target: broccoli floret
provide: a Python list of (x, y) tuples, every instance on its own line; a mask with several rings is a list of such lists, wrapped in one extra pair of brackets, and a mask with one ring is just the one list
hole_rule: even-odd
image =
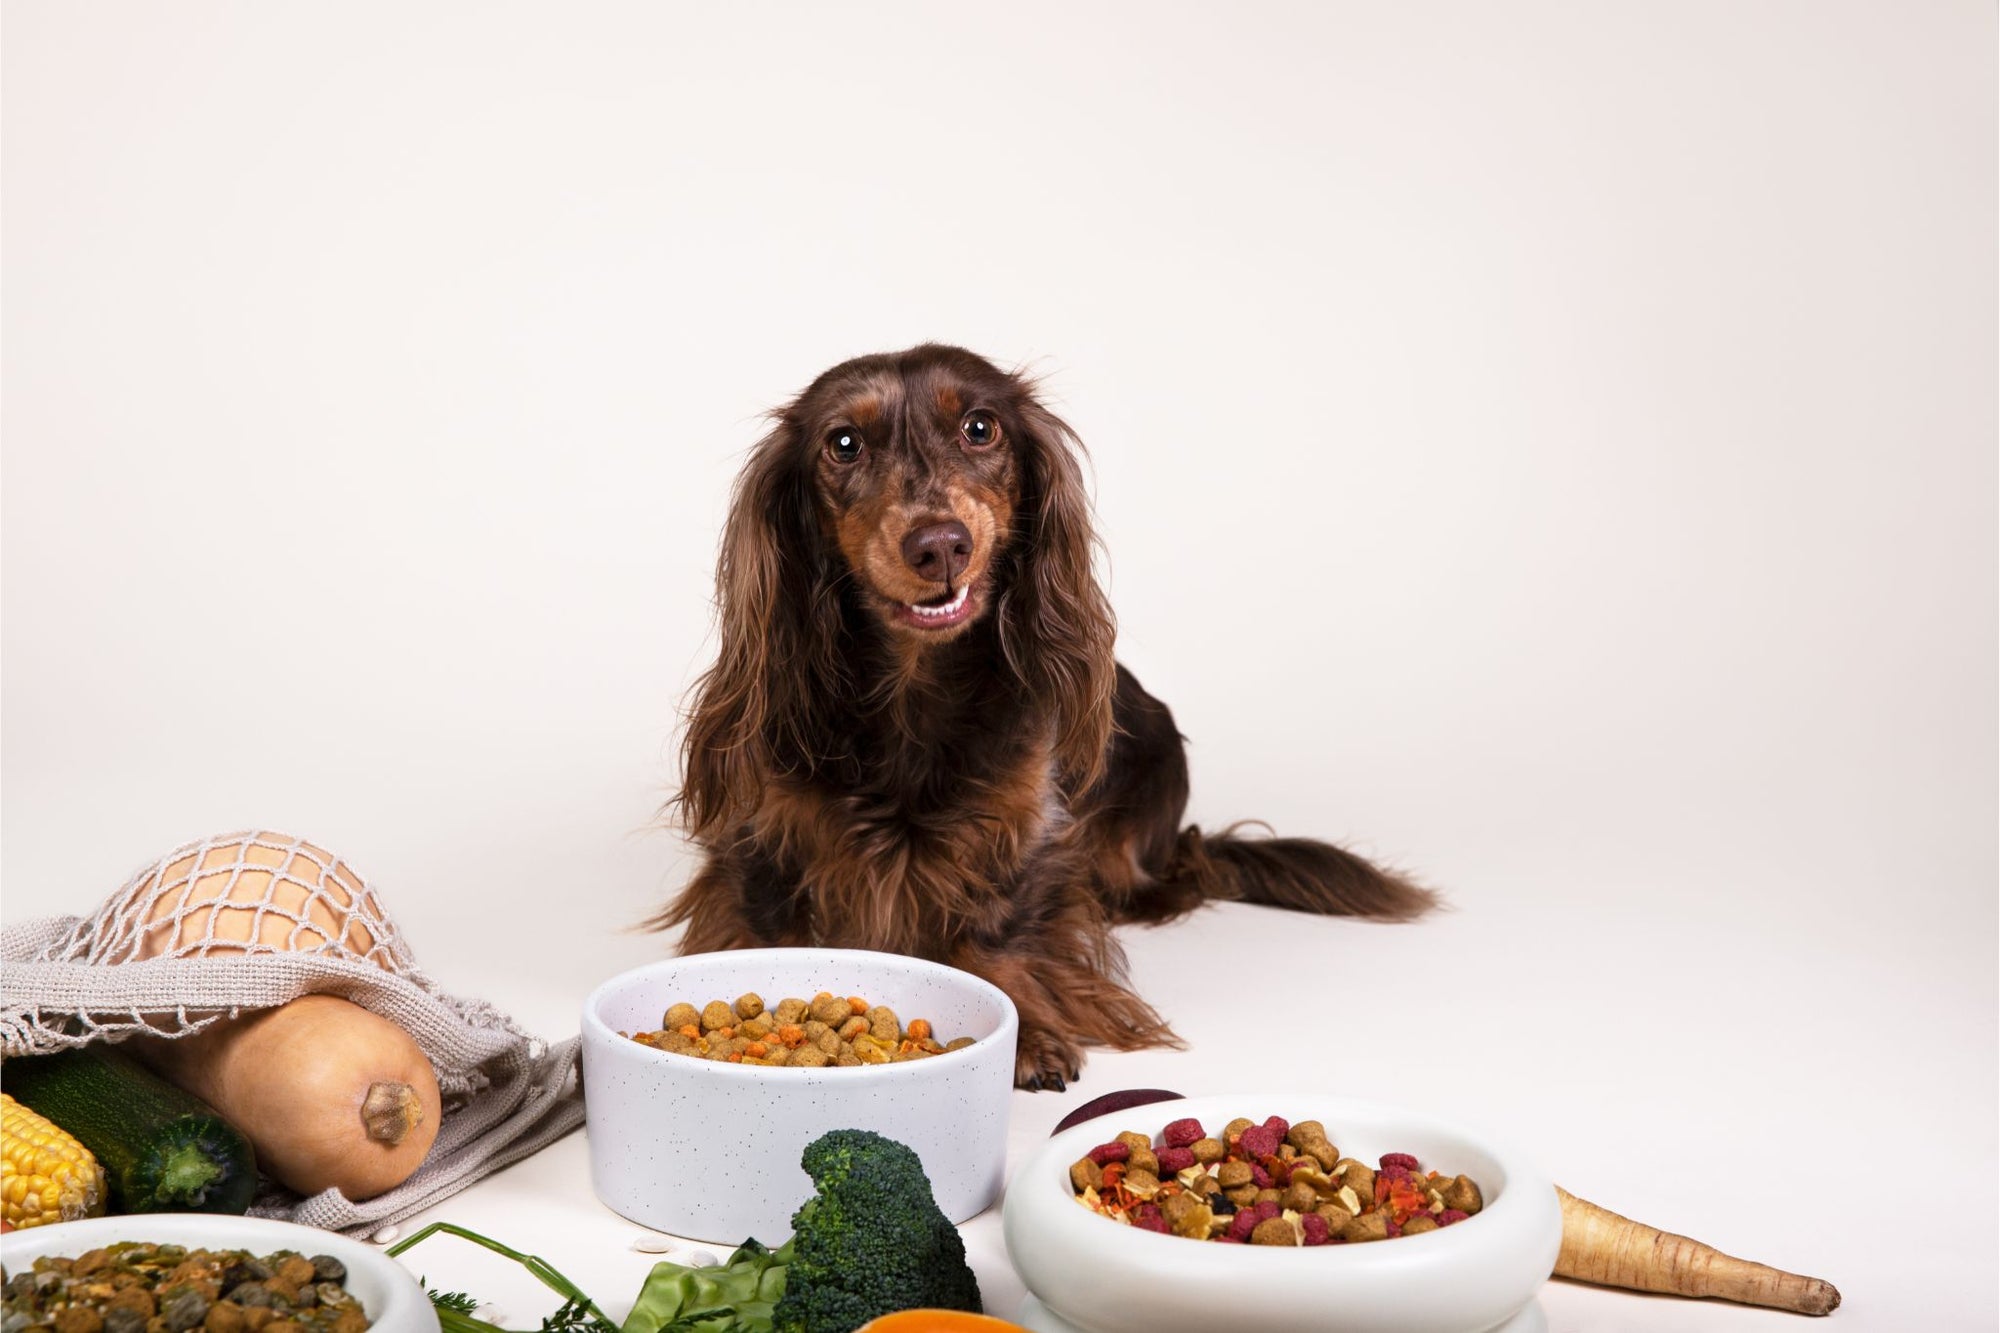
[(772, 1314), (775, 1333), (850, 1333), (870, 1320), (904, 1308), (937, 1308), (980, 1312), (982, 1308), (976, 1277), (966, 1262), (962, 1238), (937, 1206), (916, 1152), (869, 1130), (834, 1130), (807, 1146), (801, 1160), (818, 1193), (796, 1212), (783, 1293)]

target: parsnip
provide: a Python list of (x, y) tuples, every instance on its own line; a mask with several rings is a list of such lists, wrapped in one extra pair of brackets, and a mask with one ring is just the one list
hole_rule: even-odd
[(1812, 1315), (1826, 1315), (1840, 1304), (1840, 1292), (1825, 1280), (1801, 1276), (1725, 1254), (1703, 1243), (1636, 1222), (1573, 1196), (1557, 1187), (1563, 1221), (1561, 1246), (1555, 1269), (1556, 1276), (1607, 1286), (1701, 1298), (1716, 1298)]

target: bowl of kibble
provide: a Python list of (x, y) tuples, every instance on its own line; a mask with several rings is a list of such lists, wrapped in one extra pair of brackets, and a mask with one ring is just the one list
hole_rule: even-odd
[(436, 1333), (440, 1325), (432, 1303), (411, 1273), (379, 1249), (337, 1233), (270, 1219), (197, 1213), (149, 1213), (97, 1218), (27, 1228), (0, 1236), (0, 1261), (6, 1271), (4, 1324), (7, 1328), (70, 1327), (141, 1333), (148, 1329), (252, 1329), (281, 1320), (302, 1333)]
[(831, 1129), (868, 1129), (905, 1144), (919, 1154), (939, 1208), (956, 1223), (977, 1215), (997, 1200), (1004, 1181), (1007, 1118), (1014, 1074), (1017, 1015), (1007, 995), (985, 980), (936, 962), (871, 951), (792, 947), (697, 954), (648, 964), (611, 978), (586, 999), (582, 1017), (582, 1064), (592, 1183), (599, 1198), (620, 1215), (672, 1235), (732, 1246), (752, 1237), (775, 1246), (792, 1233), (791, 1215), (814, 1191), (799, 1159), (806, 1145)]
[(1008, 1186), (1003, 1225), (1008, 1252), (1030, 1292), (1018, 1321), (1039, 1333), (1215, 1333), (1263, 1333), (1310, 1328), (1407, 1333), (1525, 1333), (1545, 1327), (1533, 1297), (1552, 1271), (1562, 1233), (1554, 1186), (1530, 1161), (1468, 1129), (1423, 1112), (1321, 1095), (1219, 1095), (1157, 1101), (1096, 1117), (1058, 1132), (1018, 1169)]

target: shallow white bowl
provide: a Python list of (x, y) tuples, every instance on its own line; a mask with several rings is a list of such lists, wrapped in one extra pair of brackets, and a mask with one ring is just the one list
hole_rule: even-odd
[[(599, 1199), (621, 1215), (669, 1234), (734, 1246), (750, 1236), (776, 1246), (791, 1234), (791, 1216), (814, 1190), (799, 1160), (806, 1145), (836, 1127), (872, 1130), (913, 1148), (922, 1160), (940, 1209), (955, 1223), (977, 1215), (997, 1199), (1004, 1181), (1007, 1118), (1014, 1074), (1017, 1016), (1010, 999), (991, 983), (939, 963), (876, 952), (804, 948), (721, 952), (664, 960), (615, 976), (586, 999), (582, 1019), (582, 1062), (592, 1182)], [(668, 1054), (619, 1035), (658, 1029), (669, 1004), (729, 1000), (753, 990), (769, 1003), (828, 991), (890, 1006), (903, 1022), (927, 1018), (941, 1041), (973, 1036), (972, 1046), (922, 1060), (864, 1067), (815, 1069), (749, 1066)]]
[(189, 1213), (143, 1213), (47, 1225), (0, 1235), (0, 1260), (10, 1275), (43, 1256), (77, 1257), (90, 1250), (125, 1241), (177, 1244), (193, 1248), (248, 1250), (260, 1256), (283, 1249), (309, 1256), (328, 1255), (340, 1260), (348, 1269), (347, 1288), (358, 1298), (371, 1321), (371, 1333), (437, 1333), (440, 1324), (430, 1300), (414, 1276), (378, 1248), (340, 1234), (280, 1221), (238, 1216)]
[[(1561, 1237), (1560, 1212), (1552, 1183), (1528, 1161), (1450, 1122), (1415, 1111), (1325, 1096), (1245, 1094), (1159, 1102), (1099, 1117), (1056, 1135), (1015, 1173), (1003, 1208), (1005, 1243), (1033, 1298), (1071, 1327), (1097, 1333), (1146, 1330), (1150, 1333), (1265, 1333), (1336, 1328), (1357, 1333), (1484, 1333), (1522, 1315), (1553, 1268)], [(1384, 1152), (1412, 1152), (1427, 1170), (1469, 1175), (1481, 1188), (1485, 1207), (1471, 1219), (1431, 1232), (1376, 1242), (1304, 1249), (1206, 1243), (1138, 1230), (1094, 1214), (1076, 1203), (1067, 1168), (1091, 1148), (1128, 1129), (1156, 1137), (1167, 1123), (1192, 1115), (1211, 1133), (1239, 1116), (1261, 1121), (1273, 1113), (1293, 1122), (1317, 1118), (1342, 1153), (1373, 1165)]]

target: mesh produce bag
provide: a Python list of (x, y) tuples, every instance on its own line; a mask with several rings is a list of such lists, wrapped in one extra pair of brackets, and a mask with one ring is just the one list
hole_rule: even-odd
[(341, 997), (396, 1023), (410, 1034), (436, 1071), (444, 1112), (435, 1143), (413, 1177), (385, 1193), (358, 1203), (332, 1189), (304, 1198), (267, 1182), (250, 1212), (337, 1230), (364, 1232), (420, 1211), (566, 1134), (583, 1122), (577, 1037), (552, 1046), (525, 1033), (489, 1003), (446, 995), (421, 972), (376, 894), (346, 863), (302, 839), (267, 831), (216, 836), (184, 845), (137, 873), (90, 918), (64, 917), (16, 924), (0, 933), (0, 1055), (27, 1055), (138, 1035), (180, 1037), (227, 1018), (317, 992)]

